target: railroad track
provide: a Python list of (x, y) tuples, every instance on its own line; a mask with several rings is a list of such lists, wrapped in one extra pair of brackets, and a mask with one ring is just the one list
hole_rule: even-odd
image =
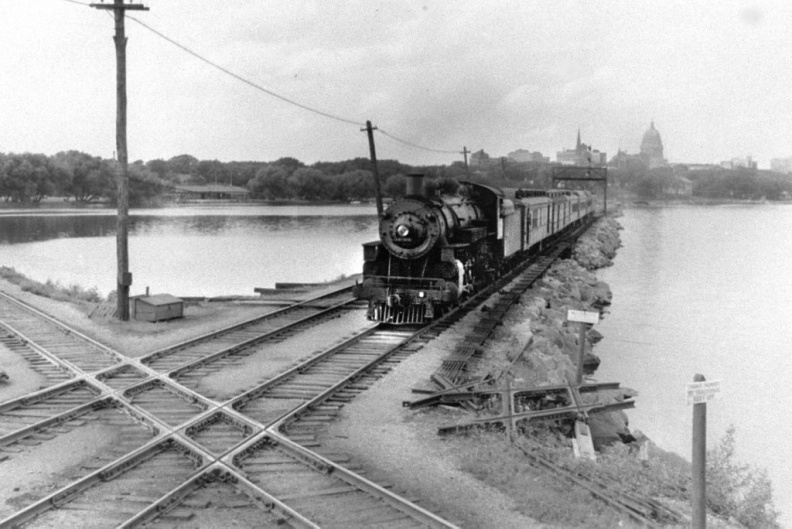
[[(201, 385), (213, 377), (259, 365), (280, 345), (356, 308), (347, 290), (342, 290), (131, 360), (8, 296), (0, 295), (0, 340), (25, 358), (47, 379), (41, 390), (0, 404), (0, 473), (15, 475), (1, 490), (14, 491), (0, 509), (0, 527), (173, 527), (192, 520), (223, 526), (232, 521), (283, 527), (453, 527), (448, 521), (364, 478), (360, 473), (316, 452), (316, 435), (343, 406), (430, 337), (447, 327), (471, 305), (427, 327), (391, 329), (383, 326), (367, 326), (353, 336), (320, 351), (308, 352), (298, 364), (271, 374), (247, 388), (249, 380), (219, 394)], [(62, 446), (79, 446), (68, 455), (70, 465), (56, 473), (44, 468), (36, 480), (18, 472), (63, 451)]]
[(266, 314), (224, 329), (210, 333), (152, 353), (141, 358), (141, 362), (159, 372), (165, 372), (203, 362), (247, 348), (265, 340), (271, 340), (288, 331), (297, 331), (321, 318), (328, 318), (359, 304), (351, 296), (351, 286), (283, 308), (272, 313)]
[[(279, 337), (350, 308), (348, 293), (340, 292), (301, 304), (136, 360), (129, 359), (10, 297), (2, 296), (2, 322), (6, 336), (23, 344), (31, 360), (44, 361), (63, 374), (43, 390), (0, 404), (0, 468), (31, 468), (69, 443), (78, 443), (66, 471), (50, 472), (45, 466), (41, 479), (30, 480), (22, 473), (9, 485), (13, 493), (0, 511), (1, 527), (124, 527), (177, 525), (186, 520), (254, 520), (257, 526), (302, 527), (336, 526), (453, 527), (450, 523), (283, 436), (275, 424), (284, 413), (335, 392), (344, 399), (340, 387), (373, 369), (415, 333), (369, 328), (230, 400), (217, 400), (200, 394), (181, 382), (208, 365), (224, 366), (223, 361), (251, 348), (260, 350)], [(229, 498), (221, 505), (216, 498)]]

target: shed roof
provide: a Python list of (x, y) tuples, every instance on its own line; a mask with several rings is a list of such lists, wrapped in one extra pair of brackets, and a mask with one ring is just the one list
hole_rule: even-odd
[(183, 300), (172, 295), (168, 294), (157, 294), (155, 295), (145, 296), (138, 298), (139, 300), (154, 306), (159, 306), (183, 302)]
[(175, 190), (181, 192), (204, 193), (215, 193), (238, 194), (245, 194), (249, 193), (249, 190), (245, 188), (237, 186), (215, 185), (192, 186), (186, 185), (177, 185), (173, 186)]

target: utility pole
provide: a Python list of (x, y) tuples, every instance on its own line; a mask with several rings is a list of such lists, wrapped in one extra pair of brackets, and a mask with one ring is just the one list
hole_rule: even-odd
[(124, 4), (122, 0), (114, 0), (113, 4), (90, 4), (93, 8), (102, 9), (112, 9), (114, 13), (116, 33), (114, 37), (117, 69), (116, 81), (117, 87), (117, 108), (116, 139), (118, 159), (117, 172), (118, 205), (117, 226), (117, 317), (122, 321), (129, 321), (129, 292), (132, 281), (132, 275), (129, 271), (128, 242), (128, 213), (129, 193), (127, 164), (128, 160), (126, 129), (127, 100), (126, 95), (126, 41), (124, 22), (126, 10), (149, 10), (141, 4)]
[(366, 128), (361, 130), (367, 132), (370, 150), (370, 154), (372, 165), (377, 208), (378, 218), (383, 217), (383, 207), (380, 182), (377, 163), (375, 146), (373, 134), (373, 130), (376, 130), (376, 127), (372, 127), (371, 120), (366, 120)]
[(470, 151), (467, 150), (466, 146), (463, 146), (463, 151), (459, 154), (463, 154), (464, 158), (464, 163), (466, 171), (469, 171), (468, 163), (468, 159), (467, 156)]

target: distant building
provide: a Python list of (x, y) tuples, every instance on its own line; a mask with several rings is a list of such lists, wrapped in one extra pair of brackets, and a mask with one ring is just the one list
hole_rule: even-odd
[(177, 201), (204, 200), (215, 200), (246, 201), (249, 197), (250, 191), (245, 188), (236, 186), (218, 185), (189, 186), (183, 185), (176, 185), (171, 187), (169, 194)]
[(640, 155), (648, 169), (652, 169), (667, 165), (664, 155), (663, 143), (659, 132), (655, 129), (654, 122), (651, 120), (650, 128), (644, 134), (640, 148)]
[(488, 166), (490, 163), (490, 156), (482, 149), (471, 154), (470, 161), (470, 166)]
[(785, 158), (776, 158), (772, 159), (770, 163), (772, 171), (782, 173), (788, 174), (792, 174), (792, 157), (787, 157)]
[(644, 169), (646, 166), (644, 159), (640, 154), (629, 154), (625, 151), (619, 149), (614, 157), (610, 160), (609, 165), (615, 168), (625, 170), (633, 170)]
[(629, 154), (625, 151), (619, 149), (616, 155), (610, 160), (609, 165), (616, 168), (628, 170), (647, 169), (653, 169), (661, 167), (666, 167), (668, 164), (664, 156), (664, 148), (660, 134), (655, 127), (652, 120), (649, 128), (644, 134), (641, 142), (639, 154)]
[(606, 165), (607, 161), (607, 154), (591, 148), (591, 147), (581, 142), (580, 130), (578, 130), (576, 145), (575, 149), (569, 149), (557, 152), (557, 162), (563, 165), (582, 166), (593, 166), (598, 167)]
[(721, 162), (720, 166), (725, 169), (739, 169), (741, 168), (751, 170), (756, 170), (758, 166), (757, 162), (753, 161), (751, 155), (744, 157), (735, 157), (730, 160)]
[(679, 164), (687, 168), (688, 171), (698, 171), (711, 170), (719, 168), (720, 166), (716, 164)]
[(539, 152), (531, 152), (527, 150), (522, 149), (518, 149), (518, 150), (508, 153), (507, 157), (511, 160), (517, 162), (541, 162), (546, 163), (550, 162), (549, 157), (545, 157)]

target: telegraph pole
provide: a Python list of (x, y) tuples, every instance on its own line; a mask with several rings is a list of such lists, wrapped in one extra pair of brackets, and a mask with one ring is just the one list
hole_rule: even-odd
[(468, 160), (467, 155), (470, 151), (467, 150), (466, 146), (463, 146), (463, 150), (461, 153), (464, 157), (464, 163), (466, 171), (468, 171), (469, 170), (468, 165)]
[(117, 68), (117, 110), (116, 139), (118, 159), (116, 179), (118, 194), (117, 240), (117, 317), (122, 321), (129, 321), (129, 292), (132, 281), (132, 275), (129, 271), (128, 242), (128, 209), (129, 195), (127, 166), (128, 160), (126, 129), (127, 100), (126, 95), (126, 41), (124, 22), (126, 10), (149, 10), (141, 4), (124, 4), (122, 0), (114, 0), (113, 4), (90, 4), (93, 8), (102, 9), (112, 9), (114, 13), (116, 33), (114, 37)]
[(361, 131), (365, 130), (367, 132), (370, 150), (370, 154), (373, 170), (373, 174), (375, 190), (378, 218), (383, 217), (383, 207), (380, 183), (373, 132), (377, 127), (372, 127), (371, 120), (366, 120), (366, 129), (361, 129)]

